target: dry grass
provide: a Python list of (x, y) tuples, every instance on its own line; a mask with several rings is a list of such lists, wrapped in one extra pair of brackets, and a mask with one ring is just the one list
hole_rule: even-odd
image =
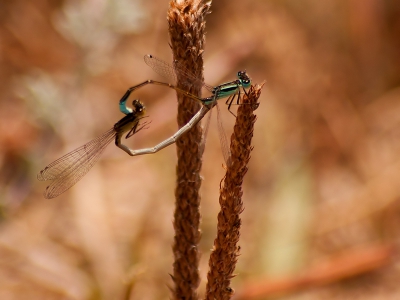
[[(174, 224), (175, 234), (173, 250), (174, 256), (173, 273), (172, 277), (175, 285), (173, 292), (174, 299), (198, 299), (197, 290), (200, 282), (199, 265), (200, 254), (198, 248), (198, 244), (200, 240), (200, 193), (201, 179), (200, 172), (202, 164), (202, 154), (201, 146), (202, 130), (199, 123), (176, 142), (178, 160), (176, 178)], [(204, 4), (199, 1), (171, 1), (168, 16), (169, 32), (173, 57), (184, 68), (191, 71), (198, 78), (203, 78), (203, 61), (202, 54), (204, 50), (205, 36), (205, 17), (209, 9), (209, 4)], [(178, 95), (178, 126), (181, 127), (187, 123), (200, 108), (200, 104), (182, 95)], [(201, 96), (201, 82), (195, 83), (189, 87), (183, 83), (178, 73), (178, 87), (188, 91), (197, 96)]]
[(242, 105), (239, 107), (233, 134), (231, 138), (231, 144), (230, 148), (231, 156), (231, 163), (227, 165), (227, 170), (220, 191), (220, 196), (219, 201), (221, 209), (218, 215), (217, 234), (209, 261), (209, 268), (205, 299), (209, 300), (216, 299), (230, 299), (233, 293), (233, 289), (230, 286), (238, 257), (240, 253), (240, 248), (238, 245), (240, 234), (241, 221), (240, 216), (244, 209), (242, 198), (243, 194), (243, 181), (249, 167), (247, 167), (252, 149), (252, 141), (254, 126), (256, 119), (253, 111), (258, 108), (259, 104), (258, 100), (261, 93), (261, 86), (252, 86), (248, 92), (248, 95), (244, 95)]

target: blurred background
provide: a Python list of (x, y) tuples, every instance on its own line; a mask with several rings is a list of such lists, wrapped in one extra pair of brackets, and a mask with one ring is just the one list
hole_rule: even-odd
[[(232, 287), (247, 299), (400, 299), (398, 246), (400, 226), (400, 2), (392, 0), (316, 0), (222, 1), (212, 2), (212, 12), (207, 18), (207, 36), (204, 56), (206, 82), (213, 85), (234, 79), (237, 70), (246, 69), (255, 83), (265, 83), (260, 100), (254, 134), (254, 149), (245, 180), (241, 251)], [(110, 0), (72, 0), (0, 1), (0, 299), (169, 299), (171, 287), (174, 195), (176, 157), (174, 145), (154, 155), (131, 158), (115, 146), (109, 146), (89, 173), (69, 191), (52, 200), (44, 199), (42, 194), (47, 184), (36, 180), (36, 174), (49, 163), (107, 130), (122, 117), (117, 104), (127, 88), (148, 79), (163, 80), (143, 62), (143, 55), (151, 53), (166, 61), (172, 61), (166, 19), (168, 1)], [(203, 161), (201, 266), (200, 295), (204, 295), (208, 260), (216, 232), (219, 187), (224, 171), (214, 112)], [(133, 149), (152, 146), (177, 130), (175, 94), (161, 87), (146, 86), (133, 95), (145, 102), (151, 126), (125, 142)], [(222, 116), (227, 134), (231, 134), (235, 119), (224, 108)]]

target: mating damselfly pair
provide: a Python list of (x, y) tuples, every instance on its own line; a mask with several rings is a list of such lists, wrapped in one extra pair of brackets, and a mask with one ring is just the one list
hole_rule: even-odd
[[(96, 162), (107, 145), (114, 139), (116, 145), (128, 154), (132, 156), (155, 153), (172, 144), (202, 119), (212, 107), (217, 106), (219, 131), (223, 153), (226, 164), (230, 162), (230, 155), (225, 136), (219, 116), (219, 108), (217, 100), (227, 98), (226, 102), (229, 112), (233, 103), (240, 104), (241, 92), (246, 93), (246, 89), (250, 87), (251, 81), (245, 71), (238, 71), (236, 80), (213, 87), (206, 84), (176, 62), (171, 65), (151, 55), (145, 55), (144, 60), (156, 73), (174, 82), (175, 84), (151, 80), (143, 82), (128, 89), (119, 102), (120, 111), (126, 115), (110, 129), (93, 140), (61, 157), (44, 168), (38, 175), (38, 179), (42, 181), (53, 180), (44, 193), (44, 198), (54, 198), (67, 190), (80, 180), (91, 168)], [(126, 103), (132, 92), (149, 84), (164, 86), (173, 89), (187, 97), (200, 102), (203, 107), (182, 127), (177, 132), (154, 147), (136, 150), (132, 150), (121, 142), (122, 136), (127, 132), (126, 139), (148, 126), (149, 122), (138, 125), (145, 116), (146, 110), (144, 104), (137, 99), (133, 100), (133, 109), (128, 107)], [(180, 80), (185, 80), (185, 85), (196, 84), (201, 85), (211, 93), (208, 97), (202, 98), (176, 87), (178, 73)], [(207, 131), (210, 117), (205, 126), (205, 134)]]

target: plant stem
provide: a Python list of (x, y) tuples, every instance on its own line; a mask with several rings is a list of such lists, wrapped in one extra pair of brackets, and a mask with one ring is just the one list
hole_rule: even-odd
[(260, 95), (262, 87), (257, 85), (250, 88), (248, 95), (244, 95), (242, 99), (242, 104), (239, 108), (234, 128), (234, 132), (231, 137), (231, 163), (228, 167), (223, 182), (221, 185), (219, 202), (222, 210), (218, 213), (217, 236), (214, 242), (214, 247), (209, 260), (208, 282), (206, 288), (206, 300), (228, 300), (233, 294), (233, 290), (230, 286), (230, 281), (236, 275), (233, 275), (240, 249), (237, 245), (240, 235), (240, 228), (241, 224), (240, 213), (244, 210), (242, 199), (242, 185), (244, 176), (248, 170), (247, 167), (252, 149), (251, 142), (253, 134), (254, 125), (256, 118), (253, 111), (258, 107), (258, 99)]
[[(197, 290), (200, 280), (198, 268), (199, 262), (198, 244), (200, 239), (200, 198), (199, 191), (201, 184), (200, 172), (202, 165), (202, 151), (200, 147), (202, 132), (200, 124), (198, 124), (176, 142), (178, 159), (177, 170), (177, 183), (175, 192), (176, 202), (174, 217), (174, 223), (175, 235), (173, 249), (174, 256), (173, 273), (172, 277), (174, 282), (173, 297), (180, 300), (198, 299)], [(199, 78), (203, 79), (203, 61), (202, 56), (205, 39), (205, 15), (209, 12), (210, 4), (199, 1), (171, 1), (168, 13), (169, 32), (174, 60), (179, 61), (180, 65), (189, 70)], [(200, 108), (201, 104), (178, 94), (178, 127), (185, 125)], [(179, 87), (199, 97), (202, 89), (200, 84), (188, 86), (183, 85), (177, 73)]]

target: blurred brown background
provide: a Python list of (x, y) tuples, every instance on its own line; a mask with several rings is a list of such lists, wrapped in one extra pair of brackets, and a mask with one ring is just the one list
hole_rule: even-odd
[[(392, 0), (316, 0), (234, 1), (213, 1), (212, 12), (207, 19), (207, 41), (204, 54), (206, 82), (213, 85), (233, 79), (238, 70), (246, 69), (256, 84), (266, 81), (257, 112), (258, 118), (254, 134), (254, 150), (245, 182), (241, 251), (233, 284), (237, 293), (270, 286), (272, 292), (259, 292), (262, 300), (273, 294), (285, 299), (400, 299), (399, 262), (396, 256), (400, 229), (400, 2)], [(143, 61), (143, 54), (151, 53), (167, 61), (172, 59), (168, 44), (166, 13), (169, 1), (112, 0), (85, 1), (16, 0), (0, 2), (0, 197), (1, 213), (0, 236), (0, 299), (122, 299), (129, 289), (129, 299), (168, 299), (172, 258), (175, 151), (174, 145), (154, 155), (132, 158), (113, 146), (108, 147), (101, 159), (85, 177), (69, 191), (52, 201), (41, 197), (46, 184), (36, 180), (36, 174), (47, 164), (105, 131), (121, 118), (117, 103), (128, 87), (148, 79), (161, 79)], [(214, 115), (207, 140), (203, 166), (201, 268), (203, 278), (199, 294), (204, 293), (208, 259), (216, 230), (219, 184), (224, 173), (223, 164)], [(176, 102), (174, 93), (159, 87), (145, 87), (133, 96), (146, 102), (151, 128), (134, 136), (126, 143), (133, 149), (153, 145), (176, 131)], [(222, 105), (225, 130), (231, 134), (234, 119)]]

